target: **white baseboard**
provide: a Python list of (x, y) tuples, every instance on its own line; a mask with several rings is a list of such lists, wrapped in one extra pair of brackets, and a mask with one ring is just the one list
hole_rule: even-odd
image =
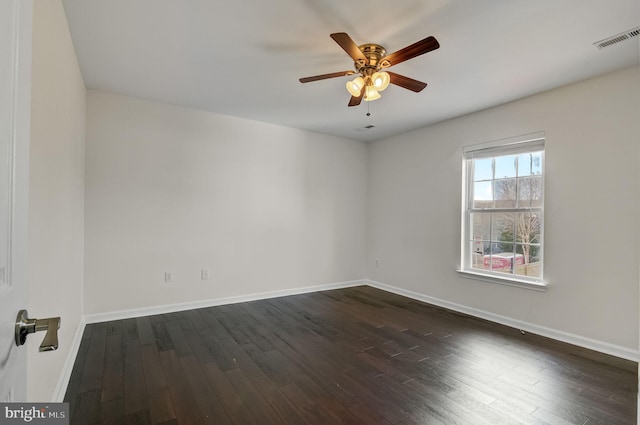
[(63, 402), (64, 398), (75, 362), (80, 346), (86, 323), (85, 319), (81, 318), (77, 328), (59, 378), (51, 398), (52, 402)]
[(521, 330), (578, 346), (636, 362), (640, 361), (640, 352), (629, 348), (592, 339), (558, 330), (545, 327), (470, 307), (436, 298), (390, 285), (365, 279), (365, 283), (370, 286), (420, 301), (462, 313)]
[(85, 320), (87, 324), (160, 314), (224, 305), (294, 295), (365, 285), (369, 281), (363, 280), (350, 281), (317, 285), (243, 295), (213, 299), (193, 301), (182, 303), (144, 307), (132, 309), (86, 315)]

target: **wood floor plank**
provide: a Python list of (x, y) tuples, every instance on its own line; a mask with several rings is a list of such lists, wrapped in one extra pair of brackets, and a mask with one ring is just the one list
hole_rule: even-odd
[(204, 365), (205, 373), (209, 381), (216, 383), (212, 387), (218, 398), (222, 403), (230, 419), (237, 425), (257, 425), (261, 423), (254, 417), (246, 405), (243, 399), (228, 378), (223, 370), (214, 362)]
[(335, 419), (321, 408), (314, 400), (306, 396), (304, 392), (299, 389), (294, 383), (281, 387), (280, 391), (294, 409), (304, 421), (310, 425), (323, 425), (335, 423)]
[(107, 336), (105, 351), (105, 361), (103, 374), (101, 400), (103, 402), (107, 402), (113, 400), (120, 399), (124, 400), (124, 362), (125, 356), (123, 340), (123, 335), (120, 333)]
[(162, 390), (167, 388), (168, 386), (164, 376), (157, 347), (155, 344), (147, 344), (141, 346), (142, 361), (147, 392), (153, 392), (157, 390)]
[(220, 340), (228, 338), (231, 338), (231, 336), (223, 325), (218, 320), (219, 315), (214, 313), (215, 309), (205, 309), (203, 310), (199, 310), (199, 313), (201, 313), (201, 326), (198, 326), (200, 330), (208, 335), (212, 335), (216, 340)]
[(280, 392), (278, 388), (270, 379), (265, 376), (254, 378), (252, 381), (257, 391), (259, 391), (262, 396), (265, 400), (278, 415), (282, 419), (281, 423), (289, 425), (306, 425), (306, 423), (284, 397)]
[(185, 335), (181, 326), (177, 323), (171, 322), (166, 325), (166, 329), (172, 345), (176, 353), (179, 358), (192, 355), (193, 353), (186, 339)]
[(125, 415), (124, 425), (151, 425), (151, 420), (150, 415), (148, 410), (139, 411), (132, 413)]
[(101, 401), (101, 423), (107, 425), (119, 425), (123, 423), (125, 419), (125, 405), (124, 398), (119, 398), (117, 399), (113, 399), (106, 401)]
[(253, 358), (256, 363), (272, 382), (281, 387), (294, 382), (294, 371), (295, 365), (280, 352), (275, 350), (264, 353), (256, 353)]
[(224, 371), (233, 369), (238, 367), (238, 364), (236, 360), (225, 348), (222, 341), (231, 341), (231, 344), (236, 344), (232, 338), (227, 338), (222, 340), (218, 340), (213, 337), (203, 340), (203, 344), (208, 350), (210, 354), (219, 367)]
[(236, 344), (241, 345), (251, 343), (251, 341), (248, 337), (243, 331), (242, 327), (240, 326), (242, 318), (237, 315), (232, 315), (222, 318), (218, 318), (217, 321), (224, 327)]
[(215, 358), (213, 354), (209, 349), (207, 345), (209, 343), (208, 341), (216, 339), (212, 336), (207, 336), (203, 338), (198, 334), (190, 334), (185, 336), (186, 341), (189, 346), (189, 348), (200, 364), (204, 365), (210, 362), (216, 362)]
[(155, 425), (161, 424), (176, 420), (176, 414), (168, 387), (166, 387), (159, 389), (153, 389), (148, 391), (149, 411), (150, 419), (152, 424)]
[[(233, 339), (226, 339), (221, 341), (221, 344), (227, 355), (231, 357), (234, 364), (241, 368), (244, 374), (251, 378), (265, 375), (261, 368), (257, 365), (255, 363), (242, 347)], [(251, 345), (250, 342), (246, 345)]]
[(331, 423), (338, 423), (350, 425), (367, 425), (367, 423), (362, 421), (348, 409), (337, 400), (331, 394), (326, 394), (315, 401), (321, 409), (332, 417)]
[(344, 405), (349, 406), (359, 403), (356, 397), (338, 384), (335, 377), (341, 373), (324, 360), (319, 358), (310, 359), (302, 355), (282, 341), (278, 340), (276, 342), (279, 352), (285, 355), (288, 362), (293, 363), (294, 367), (282, 369), (290, 382), (285, 382), (283, 388), (292, 384), (295, 385), (309, 397), (313, 398), (321, 395), (325, 393), (330, 393), (336, 398), (340, 400)]
[(278, 425), (284, 423), (286, 419), (280, 416), (262, 396), (260, 392), (255, 387), (244, 373), (241, 368), (226, 371), (225, 374), (240, 396), (244, 401), (245, 406), (251, 411), (254, 417), (259, 418), (260, 424), (269, 425)]
[(492, 323), (376, 289), (364, 286), (87, 325), (64, 399), (70, 403), (71, 423), (85, 425), (129, 424), (154, 425), (212, 424), (253, 425), (271, 424), (322, 425), (337, 423), (360, 425), (477, 425), (524, 424), (633, 425), (636, 418), (638, 380), (636, 363)]
[(102, 423), (100, 413), (101, 413), (100, 392), (99, 390), (91, 390), (93, 391), (80, 392), (77, 396), (76, 408), (71, 413), (71, 419), (70, 421), (71, 425), (94, 425)]
[(106, 329), (107, 336), (117, 335), (121, 335), (124, 333), (123, 322), (122, 320), (118, 320), (114, 321), (108, 322), (103, 322), (102, 325), (104, 325)]
[(102, 384), (104, 372), (104, 362), (107, 336), (105, 331), (101, 332), (94, 332), (92, 338), (88, 341), (89, 346), (83, 370), (79, 391), (80, 393), (102, 389)]
[(172, 341), (167, 330), (167, 323), (166, 316), (162, 315), (158, 315), (154, 316), (151, 316), (150, 319), (152, 329), (155, 341), (159, 352), (170, 350), (174, 350), (174, 346)]
[[(143, 411), (148, 411), (148, 401), (145, 380), (144, 368), (140, 346), (137, 339), (129, 339), (125, 345), (124, 370), (124, 377), (125, 414), (128, 415)], [(141, 415), (133, 415), (131, 421), (137, 418)]]
[(367, 424), (388, 425), (392, 425), (393, 423), (374, 410), (370, 408), (366, 405), (361, 403), (358, 403), (349, 407), (350, 412), (354, 414), (362, 423)]
[(125, 319), (122, 321), (123, 333), (123, 339), (125, 342), (131, 340), (138, 340), (138, 333), (136, 319)]
[(213, 384), (208, 381), (203, 369), (195, 356), (187, 356), (179, 359), (188, 382), (195, 401), (197, 403), (203, 424), (227, 425), (232, 423), (216, 393), (212, 389)]
[(149, 317), (140, 317), (135, 319), (138, 338), (140, 345), (144, 345), (148, 344), (155, 343), (155, 338)]
[(167, 381), (171, 383), (168, 387), (171, 396), (171, 400), (175, 413), (176, 419), (179, 423), (187, 425), (195, 425), (204, 423), (202, 416), (200, 414), (200, 410), (180, 362), (174, 350), (166, 350), (159, 353), (162, 369)]

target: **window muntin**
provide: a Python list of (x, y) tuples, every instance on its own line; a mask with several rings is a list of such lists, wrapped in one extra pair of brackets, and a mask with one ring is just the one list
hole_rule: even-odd
[(540, 284), (543, 277), (543, 243), (544, 137), (525, 138), (469, 147), (464, 150), (465, 174), (464, 184), (465, 204), (462, 263), (463, 271)]

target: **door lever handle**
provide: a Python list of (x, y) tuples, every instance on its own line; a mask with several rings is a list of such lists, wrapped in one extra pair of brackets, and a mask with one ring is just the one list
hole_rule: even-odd
[(20, 310), (17, 316), (15, 326), (15, 342), (17, 346), (24, 345), (28, 334), (40, 331), (46, 331), (45, 336), (39, 348), (39, 351), (50, 351), (58, 349), (58, 330), (60, 326), (60, 317), (55, 317), (43, 319), (29, 319), (27, 310)]

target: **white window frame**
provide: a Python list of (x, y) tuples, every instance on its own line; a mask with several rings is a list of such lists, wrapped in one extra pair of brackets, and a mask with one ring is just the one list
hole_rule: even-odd
[[(546, 290), (546, 284), (544, 280), (544, 217), (545, 153), (545, 132), (539, 132), (501, 140), (467, 146), (462, 149), (462, 208), (461, 255), (459, 272), (461, 276), (485, 281), (537, 290)], [(539, 250), (540, 264), (540, 277), (525, 276), (472, 268), (473, 255), (471, 246), (472, 236), (471, 213), (480, 212), (536, 212), (540, 214), (540, 246)], [(542, 182), (542, 204), (540, 208), (524, 208), (520, 207), (507, 209), (495, 208), (473, 209), (473, 159), (490, 158), (504, 155), (519, 154), (534, 151), (541, 152), (542, 160), (541, 166)]]

